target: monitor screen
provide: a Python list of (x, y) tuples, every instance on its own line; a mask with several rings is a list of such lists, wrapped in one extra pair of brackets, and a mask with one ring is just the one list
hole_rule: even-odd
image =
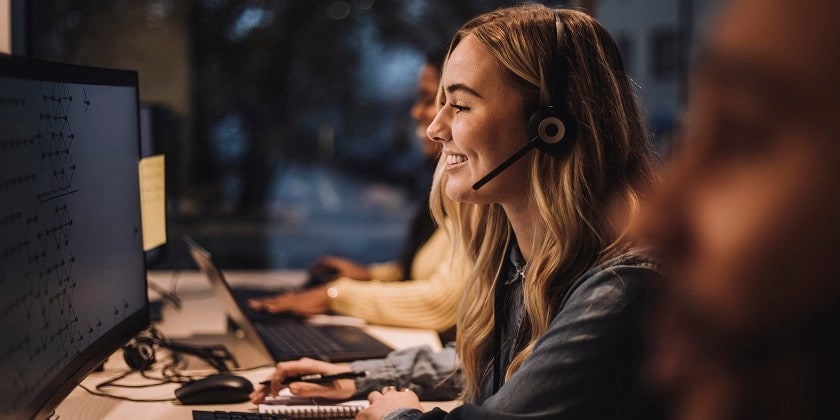
[(92, 370), (113, 352), (149, 325), (146, 276), (142, 241), (138, 178), (139, 142), (137, 73), (60, 64), (0, 55), (0, 241), (0, 412), (4, 418), (44, 418)]

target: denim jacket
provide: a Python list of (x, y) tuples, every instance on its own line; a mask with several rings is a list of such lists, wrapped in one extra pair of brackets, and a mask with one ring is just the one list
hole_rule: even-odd
[[(626, 253), (591, 269), (582, 275), (567, 291), (549, 328), (537, 342), (533, 352), (515, 373), (494, 393), (494, 376), (492, 372), (485, 379), (482, 392), (475, 404), (465, 404), (448, 413), (438, 409), (425, 413), (412, 409), (397, 410), (385, 417), (389, 420), (445, 418), (450, 419), (513, 419), (518, 418), (625, 419), (661, 417), (657, 405), (641, 384), (640, 371), (643, 354), (642, 322), (647, 284), (659, 276), (654, 263), (636, 253)], [(425, 400), (453, 399), (458, 391), (457, 359), (451, 343), (443, 351), (433, 352), (427, 347), (410, 349), (394, 352), (385, 359), (353, 362), (353, 368), (372, 372), (369, 376), (356, 382), (360, 397), (388, 385), (413, 388)], [(503, 375), (513, 348), (520, 340), (502, 340), (502, 365), (499, 370)], [(505, 272), (507, 283), (516, 282), (516, 253), (511, 253), (511, 260)], [(520, 293), (509, 310), (508, 316), (518, 317), (523, 310)]]

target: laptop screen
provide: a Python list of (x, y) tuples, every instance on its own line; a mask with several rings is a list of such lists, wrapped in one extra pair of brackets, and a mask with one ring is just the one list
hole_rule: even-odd
[(259, 349), (259, 351), (267, 356), (270, 354), (253, 325), (237, 302), (229, 285), (220, 269), (213, 263), (211, 254), (205, 249), (189, 238), (185, 238), (190, 254), (192, 258), (199, 268), (207, 277), (210, 282), (215, 294), (221, 301), (224, 311), (228, 316), (230, 321), (238, 334), (243, 334), (246, 339)]

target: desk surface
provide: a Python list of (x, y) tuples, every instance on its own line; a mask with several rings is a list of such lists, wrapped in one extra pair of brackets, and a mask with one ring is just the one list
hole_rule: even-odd
[[(149, 271), (149, 281), (163, 290), (174, 291), (181, 300), (182, 306), (180, 310), (169, 304), (163, 305), (163, 321), (154, 325), (168, 338), (188, 340), (193, 337), (221, 335), (226, 332), (226, 318), (210, 288), (209, 282), (198, 271)], [(134, 402), (93, 395), (78, 386), (62, 403), (57, 409), (54, 417), (62, 420), (147, 418), (152, 419), (192, 419), (192, 410), (254, 411), (255, 407), (250, 403), (184, 406), (174, 401), (150, 402)], [(435, 331), (367, 325), (365, 330), (396, 349), (425, 344), (437, 349), (442, 346)], [(231, 284), (253, 287), (264, 286), (268, 288), (298, 284), (304, 280), (304, 272), (280, 270), (276, 271), (224, 271)], [(174, 398), (174, 391), (181, 385), (172, 383), (140, 388), (126, 388), (108, 387), (102, 389), (109, 394), (138, 399), (162, 400)], [(91, 373), (81, 384), (94, 391), (97, 385), (128, 371), (120, 350), (106, 361), (103, 371)], [(256, 383), (265, 379), (274, 370), (272, 366), (249, 367), (236, 373)], [(188, 364), (182, 373), (197, 376), (216, 373), (197, 359), (188, 357)], [(135, 372), (118, 382), (127, 385), (141, 385), (155, 382)], [(430, 408), (434, 406), (453, 407), (453, 402), (432, 403), (425, 403)], [(147, 375), (157, 377), (161, 375), (159, 362)], [(160, 295), (150, 290), (150, 299), (158, 299)], [(249, 365), (247, 359), (242, 365)]]

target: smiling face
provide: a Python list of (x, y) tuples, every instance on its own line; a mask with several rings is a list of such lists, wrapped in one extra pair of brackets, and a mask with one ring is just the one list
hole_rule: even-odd
[(506, 70), (475, 37), (468, 35), (453, 50), (443, 71), (441, 108), (427, 131), (429, 138), (441, 143), (447, 178), (445, 189), (447, 196), (454, 201), (474, 203), (511, 203), (524, 199), (529, 185), (528, 174), (528, 158), (522, 158), (476, 192), (471, 186), (527, 143), (527, 118), (521, 95), (503, 76)]
[[(744, 356), (739, 349), (757, 347), (766, 352), (783, 351), (791, 353), (774, 361), (784, 364), (796, 360), (799, 339), (784, 336), (818, 324), (840, 304), (840, 284), (837, 280), (838, 237), (840, 233), (840, 142), (836, 110), (840, 108), (840, 57), (834, 53), (840, 44), (836, 22), (840, 15), (838, 2), (806, 2), (792, 6), (784, 0), (733, 0), (713, 29), (695, 69), (684, 138), (671, 169), (655, 196), (656, 208), (645, 218), (646, 234), (658, 245), (669, 270), (669, 281), (664, 284), (668, 325), (658, 341), (657, 372), (671, 390), (679, 390), (680, 418), (723, 418), (747, 399), (726, 388), (735, 385), (753, 392), (768, 392), (761, 400), (767, 404), (800, 389), (773, 375), (780, 365), (764, 366), (761, 387), (740, 384), (751, 377), (735, 368), (733, 361), (756, 363), (755, 354)], [(790, 347), (780, 351), (772, 346), (787, 343)], [(773, 415), (785, 417), (783, 410)]]

